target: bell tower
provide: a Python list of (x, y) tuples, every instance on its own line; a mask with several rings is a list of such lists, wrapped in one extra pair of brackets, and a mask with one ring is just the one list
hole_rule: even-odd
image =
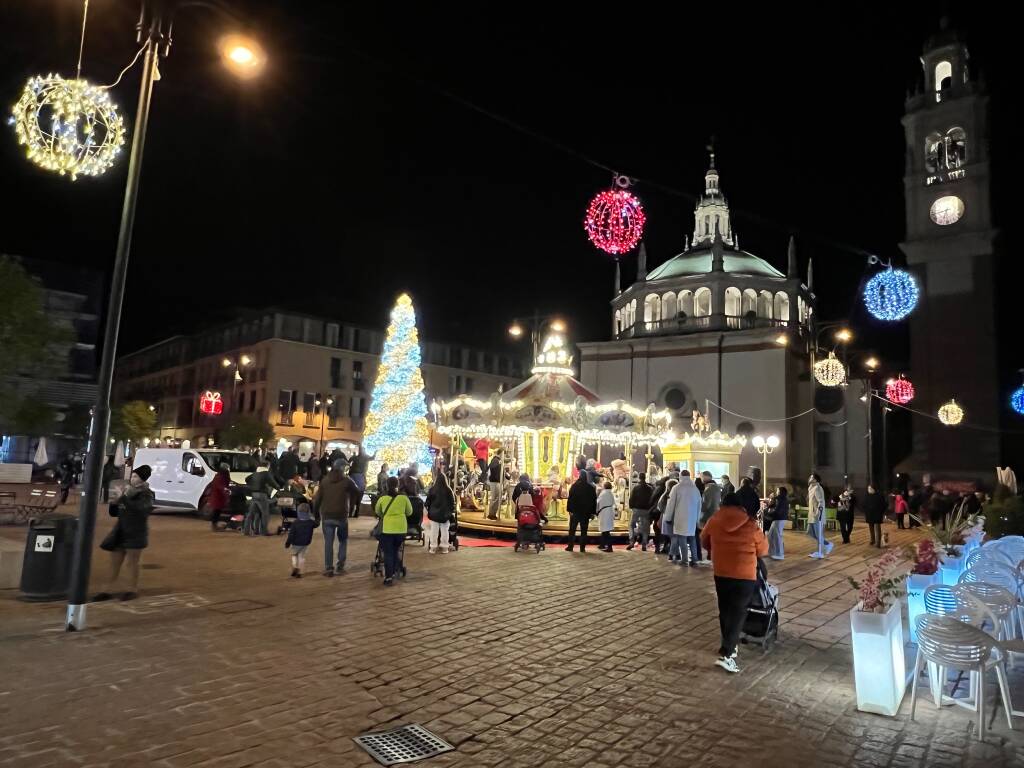
[[(911, 407), (933, 415), (944, 402), (955, 397), (966, 412), (965, 423), (994, 428), (1000, 423), (1000, 395), (997, 371), (995, 241), (990, 202), (990, 163), (988, 147), (989, 96), (970, 70), (968, 48), (944, 18), (938, 33), (926, 42), (922, 57), (924, 89), (908, 96), (903, 121), (906, 143), (905, 197), (906, 205), (906, 240), (900, 245), (921, 287), (920, 303), (910, 319), (911, 367), (919, 395)], [(1000, 457), (999, 435), (993, 431), (947, 427), (932, 419), (914, 416), (913, 469), (941, 476), (979, 476), (989, 481)]]

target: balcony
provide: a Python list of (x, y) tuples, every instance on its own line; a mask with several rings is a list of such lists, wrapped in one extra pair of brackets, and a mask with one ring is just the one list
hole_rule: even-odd
[(281, 412), (279, 415), (278, 425), (285, 426), (293, 426), (293, 412)]
[(638, 321), (633, 326), (624, 329), (617, 334), (616, 339), (683, 334), (725, 330), (748, 330), (752, 329), (786, 327), (790, 325), (790, 321), (752, 316), (734, 316), (712, 315), (711, 316), (685, 317), (646, 322)]

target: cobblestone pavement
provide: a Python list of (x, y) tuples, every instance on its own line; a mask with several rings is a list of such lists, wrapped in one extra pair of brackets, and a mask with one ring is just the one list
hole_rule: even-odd
[[(975, 740), (972, 714), (958, 708), (935, 709), (926, 697), (915, 722), (909, 722), (909, 696), (895, 719), (859, 713), (854, 704), (847, 613), (854, 600), (845, 577), (862, 573), (869, 554), (864, 526), (825, 563), (806, 558), (812, 542), (799, 533), (787, 533), (788, 560), (773, 565), (772, 579), (783, 591), (782, 642), (769, 653), (741, 649), (742, 674), (730, 676), (711, 664), (717, 644), (717, 617), (710, 571), (678, 568), (640, 552), (569, 554), (554, 546), (539, 554), (465, 547), (455, 554), (428, 555), (418, 547), (407, 548), (408, 579), (387, 590), (368, 572), (373, 550), (365, 517), (354, 521), (347, 576), (321, 577), (322, 547), (318, 532), (303, 580), (288, 579), (290, 565), (281, 538), (246, 539), (235, 533), (213, 533), (195, 518), (155, 517), (138, 601), (90, 606), (90, 631), (73, 635), (61, 632), (62, 604), (21, 604), (12, 591), (0, 592), (0, 766), (216, 766), (220, 768), (372, 765), (372, 760), (351, 739), (362, 732), (413, 722), (421, 723), (458, 747), (427, 765), (524, 767), (529, 766), (1007, 766), (1024, 764), (1024, 734), (998, 720), (984, 744)], [(1016, 702), (1024, 702), (1024, 672), (1010, 672)], [(106, 568), (106, 553), (96, 550), (96, 576)], [(23, 538), (25, 530), (5, 527), (0, 536)], [(897, 544), (914, 535), (889, 528)], [(97, 542), (111, 522), (102, 520)]]

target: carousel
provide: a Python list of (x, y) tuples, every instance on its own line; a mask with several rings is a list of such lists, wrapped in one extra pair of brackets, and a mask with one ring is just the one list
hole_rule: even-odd
[[(625, 505), (638, 469), (625, 459), (641, 451), (650, 465), (655, 447), (670, 442), (675, 436), (670, 432), (671, 416), (667, 410), (658, 411), (652, 403), (643, 410), (621, 400), (606, 403), (573, 377), (572, 358), (560, 333), (546, 337), (529, 379), (505, 393), (495, 392), (487, 401), (465, 396), (446, 401), (435, 401), (431, 407), (436, 423), (436, 431), (449, 439), (449, 467), (464, 467), (463, 476), (470, 479), (460, 484), (460, 526), (499, 532), (514, 532), (516, 525), (511, 492), (522, 472), (530, 476), (536, 505), (549, 519), (544, 531), (555, 536), (566, 533), (568, 526), (566, 499), (578, 457), (590, 456), (614, 485), (619, 504), (616, 519), (616, 534), (628, 531), (629, 512)], [(499, 457), (502, 478), (500, 495), (491, 492), (491, 485), (476, 480), (473, 454), (469, 448), (485, 438), (489, 447), (489, 458)]]

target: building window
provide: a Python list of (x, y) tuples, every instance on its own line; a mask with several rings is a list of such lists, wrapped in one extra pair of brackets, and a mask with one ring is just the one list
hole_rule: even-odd
[(325, 342), (326, 346), (337, 347), (339, 340), (339, 325), (335, 323), (327, 323), (326, 325)]
[(756, 315), (757, 309), (757, 292), (752, 289), (746, 289), (743, 291), (742, 310), (742, 316), (752, 315)]
[(303, 400), (304, 422), (304, 426), (315, 426), (315, 419), (317, 411), (316, 401), (317, 397), (316, 393), (306, 392)]
[(332, 357), (330, 364), (330, 387), (334, 389), (341, 388), (341, 374), (342, 362), (341, 358), (336, 358)]
[(697, 290), (694, 296), (695, 311), (694, 314), (698, 317), (712, 315), (712, 299), (711, 290), (705, 286)]
[(645, 297), (644, 308), (644, 321), (649, 329), (653, 327), (660, 321), (661, 317), (660, 297), (654, 293)]
[(816, 450), (816, 465), (819, 467), (827, 467), (832, 465), (832, 446), (831, 442), (832, 434), (830, 429), (826, 427), (817, 429), (817, 438), (815, 446)]
[(763, 318), (772, 319), (773, 315), (773, 297), (771, 293), (767, 291), (762, 291), (758, 294), (757, 307), (757, 315)]
[(725, 315), (735, 317), (741, 315), (742, 295), (740, 291), (737, 287), (729, 286), (725, 292)]
[(789, 298), (787, 294), (781, 291), (776, 293), (774, 300), (774, 316), (776, 320), (789, 322)]
[(941, 61), (936, 65), (935, 72), (935, 91), (942, 91), (948, 88), (952, 85), (952, 67), (950, 61)]
[(336, 394), (332, 403), (327, 406), (328, 427), (335, 428), (337, 425), (338, 416), (340, 408), (339, 407), (339, 398)]
[(349, 415), (353, 422), (353, 426), (362, 420), (366, 412), (366, 399), (362, 397), (352, 397), (350, 403)]
[(365, 391), (365, 381), (363, 377), (363, 361), (355, 360), (352, 364), (353, 391)]
[(462, 393), (462, 375), (449, 375), (449, 395), (454, 396)]
[(249, 411), (254, 412), (256, 408), (257, 390), (254, 389), (250, 391), (249, 402)]
[(693, 292), (689, 290), (679, 291), (677, 303), (677, 310), (680, 317), (685, 319), (694, 315), (694, 299)]
[(472, 394), (473, 390), (474, 381), (472, 377), (466, 377), (465, 382), (465, 394)]
[(279, 400), (278, 405), (280, 425), (292, 425), (293, 414), (296, 408), (296, 392), (292, 390), (283, 389), (279, 391)]

